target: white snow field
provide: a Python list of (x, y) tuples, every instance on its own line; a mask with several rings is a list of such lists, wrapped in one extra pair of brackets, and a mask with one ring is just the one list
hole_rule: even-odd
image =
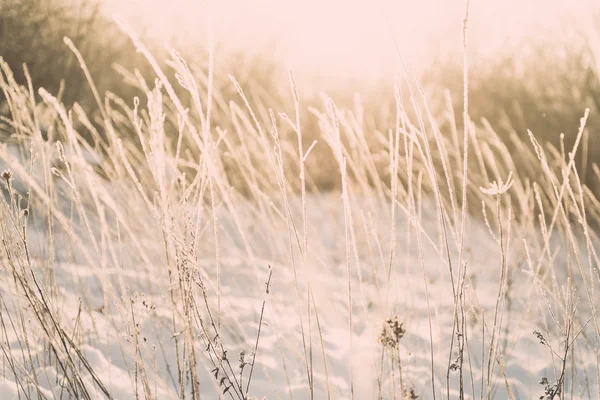
[[(14, 141), (0, 148), (2, 174), (0, 301), (0, 398), (5, 399), (112, 398), (116, 399), (251, 398), (263, 399), (548, 398), (599, 399), (599, 326), (595, 312), (600, 301), (597, 249), (599, 241), (593, 229), (600, 208), (588, 191), (581, 187), (570, 160), (548, 152), (532, 138), (518, 155), (540, 171), (535, 184), (512, 162), (511, 154), (493, 132), (473, 131), (470, 144), (476, 151), (467, 168), (469, 209), (462, 209), (463, 173), (462, 145), (410, 120), (398, 105), (398, 122), (388, 134), (380, 134), (380, 150), (372, 150), (366, 139), (367, 121), (358, 108), (344, 111), (327, 101), (324, 112), (301, 110), (302, 118), (318, 118), (322, 132), (315, 146), (329, 148), (338, 165), (329, 172), (340, 188), (320, 192), (310, 191), (312, 173), (324, 172), (305, 142), (299, 155), (295, 118), (267, 110), (244, 99), (220, 112), (233, 120), (228, 132), (209, 125), (202, 86), (193, 113), (184, 113), (164, 76), (154, 90), (131, 108), (106, 100), (102, 125), (107, 138), (87, 146), (79, 135), (86, 125), (81, 112), (69, 112), (47, 93), (40, 92), (53, 115), (54, 143), (43, 142), (27, 90), (3, 78), (13, 111)], [(195, 95), (184, 65), (174, 58), (180, 82)], [(179, 140), (169, 140), (169, 124), (179, 128)], [(245, 185), (234, 185), (230, 168)]]

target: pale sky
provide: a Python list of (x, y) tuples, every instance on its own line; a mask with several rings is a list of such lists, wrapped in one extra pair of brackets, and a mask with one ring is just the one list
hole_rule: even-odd
[[(152, 33), (166, 41), (173, 38), (206, 44), (206, 30), (211, 25), (215, 40), (227, 48), (244, 49), (275, 54), (287, 67), (304, 74), (341, 76), (357, 74), (367, 77), (398, 70), (398, 57), (395, 42), (407, 65), (417, 69), (429, 60), (433, 51), (440, 50), (461, 56), (462, 21), (465, 5), (464, 0), (106, 0), (108, 12), (119, 16), (130, 24), (147, 25)], [(472, 54), (491, 54), (524, 36), (561, 36), (564, 31), (573, 27), (564, 25), (563, 16), (574, 13), (583, 18), (593, 14), (591, 7), (593, 0), (470, 0), (469, 41)], [(582, 26), (590, 22), (577, 20)]]

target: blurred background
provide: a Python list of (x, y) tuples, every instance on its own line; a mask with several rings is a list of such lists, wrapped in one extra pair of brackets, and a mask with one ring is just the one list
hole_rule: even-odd
[[(401, 73), (401, 58), (411, 74), (421, 80), (443, 134), (450, 100), (454, 110), (461, 110), (463, 87), (462, 21), (466, 10), (464, 1), (432, 0), (302, 0), (1, 0), (0, 5), (0, 55), (11, 67), (17, 82), (26, 82), (22, 64), (27, 63), (35, 87), (43, 86), (67, 104), (79, 103), (92, 115), (98, 108), (76, 58), (63, 42), (64, 35), (70, 37), (80, 51), (101, 94), (111, 92), (131, 104), (133, 96), (144, 97), (144, 88), (132, 83), (131, 75), (133, 71), (153, 82), (154, 72), (116, 23), (115, 18), (132, 27), (168, 72), (172, 72), (164, 61), (169, 47), (177, 48), (195, 71), (206, 73), (208, 66), (207, 48), (215, 48), (215, 85), (225, 105), (230, 100), (240, 100), (227, 75), (234, 75), (256, 102), (277, 110), (289, 110), (290, 92), (287, 74), (291, 68), (302, 92), (304, 105), (322, 105), (318, 91), (325, 91), (341, 104), (352, 104), (355, 93), (361, 93), (361, 101), (373, 123), (364, 129), (385, 132), (393, 125), (394, 101), (392, 89), (395, 75)], [(591, 109), (586, 136), (590, 155), (576, 161), (585, 179), (595, 174), (593, 164), (600, 156), (600, 141), (596, 138), (600, 125), (600, 82), (598, 70), (600, 59), (600, 22), (598, 1), (543, 0), (471, 0), (469, 10), (470, 119), (479, 127), (491, 126), (502, 137), (516, 136), (527, 141), (527, 128), (542, 142), (547, 142), (560, 149), (560, 134), (564, 132), (566, 148), (571, 146), (585, 108)], [(462, 125), (462, 114), (455, 111), (456, 125)], [(595, 189), (600, 179), (586, 180)], [(305, 131), (318, 136), (316, 127)], [(323, 177), (322, 187), (327, 187), (327, 178)], [(0, 112), (10, 112), (0, 104)]]
[[(327, 76), (327, 80), (354, 77), (376, 79), (399, 71), (398, 52), (413, 69), (420, 71), (428, 68), (439, 57), (461, 57), (462, 37), (462, 21), (465, 10), (465, 0), (424, 0), (416, 2), (409, 0), (252, 0), (107, 0), (104, 9), (107, 15), (115, 15), (165, 43), (196, 46), (206, 42), (206, 33), (211, 30), (215, 42), (229, 49), (267, 54), (298, 73), (307, 73), (317, 78)], [(593, 1), (543, 0), (471, 0), (469, 20), (471, 60), (493, 57), (499, 52), (516, 52), (525, 40), (550, 45), (556, 41), (572, 40), (565, 35), (584, 34), (594, 23), (591, 16), (598, 3)]]

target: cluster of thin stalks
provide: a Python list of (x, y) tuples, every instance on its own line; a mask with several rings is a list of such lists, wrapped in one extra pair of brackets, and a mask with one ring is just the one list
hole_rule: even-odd
[[(330, 380), (319, 304), (314, 300), (311, 256), (318, 246), (311, 239), (309, 196), (324, 196), (315, 180), (321, 161), (310, 156), (316, 147), (329, 149), (341, 191), (338, 207), (343, 211), (345, 286), (348, 343), (348, 397), (355, 398), (354, 335), (357, 319), (383, 325), (376, 398), (492, 398), (500, 380), (511, 398), (515, 398), (506, 374), (506, 358), (515, 275), (522, 272), (532, 283), (528, 299), (538, 299), (546, 314), (535, 334), (555, 364), (555, 379), (542, 378), (544, 397), (551, 399), (573, 395), (578, 345), (593, 350), (600, 366), (600, 324), (597, 319), (598, 247), (600, 239), (594, 229), (600, 220), (600, 202), (581, 181), (575, 165), (578, 156), (586, 159), (586, 122), (589, 112), (585, 111), (571, 150), (538, 143), (531, 131), (529, 143), (499, 137), (489, 125), (480, 126), (468, 120), (468, 67), (465, 17), (464, 124), (459, 128), (452, 107), (442, 119), (432, 115), (420, 84), (404, 70), (395, 83), (396, 114), (387, 132), (372, 131), (360, 102), (350, 109), (338, 109), (333, 99), (324, 96), (324, 108), (304, 110), (294, 76), (290, 73), (290, 102), (279, 112), (255, 103), (232, 76), (230, 80), (240, 99), (228, 102), (215, 91), (212, 51), (206, 73), (191, 67), (173, 50), (166, 72), (133, 33), (124, 28), (157, 74), (151, 85), (132, 71), (126, 78), (144, 90), (147, 99), (121, 99), (107, 93), (102, 97), (88, 78), (98, 109), (87, 111), (77, 104), (67, 110), (57, 95), (16, 82), (8, 65), (0, 60), (0, 89), (11, 113), (1, 121), (13, 134), (0, 150), (5, 165), (1, 210), (2, 284), (0, 312), (3, 375), (12, 378), (25, 398), (46, 398), (39, 376), (52, 366), (67, 398), (113, 397), (107, 377), (95, 369), (82, 349), (96, 340), (85, 335), (97, 312), (109, 316), (125, 337), (117, 343), (127, 364), (135, 398), (159, 398), (165, 390), (176, 397), (197, 399), (211, 389), (222, 398), (249, 399), (254, 368), (260, 366), (260, 331), (266, 327), (268, 303), (262, 302), (253, 340), (244, 338), (250, 354), (236, 346), (231, 352), (240, 355), (238, 366), (228, 353), (223, 292), (224, 244), (232, 239), (219, 220), (224, 213), (231, 217), (237, 243), (254, 279), (244, 283), (268, 294), (281, 265), (293, 271), (301, 349), (296, 350), (311, 398), (336, 398)], [(428, 315), (430, 375), (428, 387), (417, 390), (407, 379), (405, 336), (412, 326), (392, 317), (377, 321), (364, 304), (364, 253), (374, 254), (372, 268), (379, 299), (394, 316), (389, 297), (397, 261), (410, 243), (416, 244)], [(488, 267), (500, 271), (491, 315), (478, 300), (466, 252), (479, 239), (468, 235), (471, 220), (484, 221), (500, 255)], [(62, 256), (92, 271), (101, 288), (103, 304), (93, 304), (83, 297), (77, 310), (64, 306), (64, 293), (56, 281), (57, 261)], [(124, 272), (135, 271), (152, 293), (154, 274), (166, 277), (161, 295), (169, 312), (170, 337), (155, 343), (143, 334), (144, 319), (156, 309), (123, 281)], [(425, 252), (433, 248), (452, 293), (452, 328), (436, 341), (435, 312), (431, 304)], [(272, 245), (273, 269), (253, 246), (240, 206), (259, 225), (257, 231)], [(372, 215), (387, 216), (389, 243), (381, 243)], [(165, 362), (168, 379), (162, 379), (157, 360), (169, 348), (175, 353), (176, 366)], [(315, 141), (305, 140), (304, 119), (316, 120), (322, 135)], [(424, 226), (424, 209), (430, 200), (435, 208), (435, 230)], [(30, 232), (44, 232), (36, 251), (31, 250)], [(600, 376), (596, 376), (597, 388), (587, 388), (588, 397), (600, 397)], [(86, 73), (86, 64), (71, 41), (65, 39)], [(396, 243), (399, 230), (409, 232), (409, 243)], [(282, 237), (272, 228), (277, 223), (285, 223), (287, 236)], [(470, 340), (477, 334), (482, 348), (472, 348)], [(519, 150), (517, 155), (508, 151), (507, 139)], [(515, 157), (528, 171), (515, 168)], [(406, 225), (400, 227), (398, 215), (406, 218)], [(324, 374), (314, 372), (322, 361)], [(590, 327), (594, 335), (581, 334)]]

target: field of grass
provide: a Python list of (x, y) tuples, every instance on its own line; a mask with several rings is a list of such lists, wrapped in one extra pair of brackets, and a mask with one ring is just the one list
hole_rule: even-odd
[[(137, 70), (117, 67), (127, 89), (116, 94), (95, 84), (102, 65), (91, 63), (70, 38), (63, 40), (86, 84), (69, 93), (64, 84), (46, 88), (34, 82), (35, 70), (0, 59), (1, 144), (0, 149), (0, 397), (11, 399), (416, 399), (600, 399), (599, 245), (600, 203), (596, 189), (600, 175), (593, 144), (595, 78), (588, 69), (561, 83), (573, 97), (550, 91), (523, 113), (504, 107), (516, 92), (528, 99), (538, 92), (503, 85), (504, 95), (486, 97), (478, 78), (472, 94), (466, 33), (463, 64), (448, 72), (450, 92), (401, 71), (387, 93), (308, 95), (290, 72), (285, 79), (264, 67), (242, 65), (243, 78), (218, 70), (213, 48), (198, 63), (170, 50), (164, 63), (125, 25), (120, 28), (139, 54)], [(562, 119), (547, 130), (536, 119), (538, 111), (563, 113), (567, 135), (550, 135)], [(582, 63), (562, 63), (557, 74), (566, 77)]]

